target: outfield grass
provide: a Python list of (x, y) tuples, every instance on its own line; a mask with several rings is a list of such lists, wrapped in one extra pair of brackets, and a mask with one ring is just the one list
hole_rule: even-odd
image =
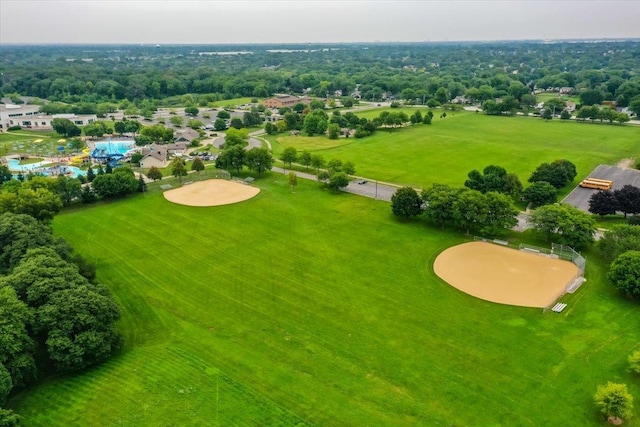
[[(588, 282), (575, 295), (564, 298), (570, 307), (561, 314), (499, 305), (475, 299), (443, 283), (432, 273), (432, 262), (441, 250), (466, 240), (460, 233), (393, 220), (388, 204), (344, 193), (332, 194), (320, 189), (318, 183), (301, 180), (293, 194), (284, 176), (272, 174), (256, 182), (262, 190), (258, 196), (244, 203), (214, 208), (193, 208), (170, 204), (158, 192), (61, 214), (54, 219), (54, 229), (98, 267), (99, 279), (113, 290), (124, 312), (119, 326), (127, 343), (123, 354), (85, 374), (54, 378), (11, 400), (10, 406), (26, 416), (26, 426), (113, 425), (407, 425), (522, 426), (603, 424), (591, 400), (597, 385), (607, 381), (626, 382), (635, 396), (640, 396), (640, 385), (626, 370), (626, 357), (640, 344), (640, 320), (637, 303), (624, 300), (604, 282), (605, 269), (595, 254), (588, 254)], [(639, 426), (637, 419), (625, 425)]]
[[(578, 174), (575, 183), (586, 176), (599, 164), (616, 164), (620, 159), (639, 156), (640, 127), (568, 122), (558, 120), (546, 121), (531, 117), (496, 117), (466, 112), (448, 113), (443, 120), (436, 111), (432, 124), (409, 127), (388, 131), (379, 131), (367, 138), (330, 140), (326, 137), (282, 136), (277, 138), (276, 151), (288, 146), (320, 152), (326, 159), (335, 158), (354, 161), (358, 175), (394, 183), (423, 187), (435, 182), (459, 186), (463, 185), (469, 171), (476, 169), (481, 170), (489, 164), (499, 165), (517, 174), (525, 184), (531, 173), (540, 163), (565, 158), (577, 165)], [(360, 116), (373, 117), (379, 115), (380, 110), (364, 112)], [(405, 109), (408, 114), (415, 110)], [(569, 185), (564, 192), (571, 190)]]

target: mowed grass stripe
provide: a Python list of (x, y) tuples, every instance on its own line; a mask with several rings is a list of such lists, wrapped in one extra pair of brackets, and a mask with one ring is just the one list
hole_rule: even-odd
[[(200, 380), (201, 370), (217, 370), (241, 387), (224, 393), (225, 413), (202, 401), (190, 401), (191, 416), (205, 424), (219, 416), (221, 425), (276, 425), (279, 411), (317, 425), (483, 425), (589, 424), (595, 417), (581, 406), (602, 378), (616, 378), (621, 366), (607, 362), (612, 353), (627, 354), (639, 338), (640, 320), (625, 315), (625, 335), (606, 329), (634, 307), (620, 302), (606, 285), (596, 257), (589, 253), (589, 294), (569, 297), (572, 316), (542, 315), (541, 311), (503, 306), (478, 300), (447, 286), (432, 273), (431, 262), (442, 249), (466, 240), (460, 233), (393, 221), (387, 204), (354, 196), (328, 194), (312, 182), (301, 182), (292, 194), (285, 177), (273, 174), (261, 180), (262, 196), (256, 203), (205, 210), (166, 205), (160, 193), (57, 216), (54, 229), (68, 237), (88, 258), (99, 257), (100, 280), (109, 285), (124, 303), (120, 326), (129, 342), (118, 369), (108, 364), (94, 371), (122, 376), (108, 380), (135, 392), (139, 402), (157, 402), (156, 386), (128, 373), (143, 364), (158, 372), (157, 388), (171, 390), (161, 395), (163, 408), (184, 404), (174, 387), (196, 383), (211, 400), (215, 394), (206, 380)], [(160, 408), (140, 413), (125, 395), (105, 403), (105, 413), (82, 401), (75, 403), (87, 424), (104, 424), (108, 408), (140, 425), (163, 424)], [(19, 408), (37, 407), (38, 400), (68, 380), (60, 377), (54, 384), (46, 383), (12, 405)], [(161, 238), (151, 231), (155, 215), (166, 228)], [(122, 208), (107, 215), (100, 211), (120, 204)], [(166, 350), (179, 353), (183, 359), (165, 356)], [(146, 347), (154, 351), (128, 359)], [(285, 414), (281, 425), (296, 425)], [(191, 368), (174, 366), (175, 360)], [(93, 243), (85, 234), (93, 231)], [(64, 387), (63, 396), (73, 391)]]

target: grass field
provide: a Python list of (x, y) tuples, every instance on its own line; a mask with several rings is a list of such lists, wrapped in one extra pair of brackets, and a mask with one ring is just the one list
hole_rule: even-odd
[[(85, 374), (52, 378), (9, 402), (26, 418), (26, 426), (115, 425), (270, 425), (293, 426), (433, 425), (484, 426), (603, 425), (591, 400), (597, 385), (607, 381), (626, 382), (635, 396), (640, 396), (640, 383), (626, 371), (626, 356), (640, 345), (640, 320), (637, 303), (624, 300), (604, 282), (605, 270), (595, 253), (588, 253), (587, 283), (575, 295), (564, 298), (570, 305), (562, 314), (498, 305), (472, 298), (445, 284), (434, 275), (431, 264), (439, 252), (466, 239), (460, 233), (394, 221), (388, 204), (347, 194), (331, 194), (320, 189), (318, 183), (301, 180), (292, 194), (283, 175), (270, 174), (257, 182), (262, 192), (246, 203), (214, 208), (193, 208), (170, 204), (158, 192), (61, 214), (54, 220), (54, 229), (98, 267), (99, 279), (113, 290), (124, 312), (119, 326), (127, 343), (122, 354)], [(636, 419), (625, 425), (640, 426)]]
[[(578, 172), (577, 182), (592, 171), (599, 164), (616, 164), (621, 158), (640, 157), (640, 128), (633, 126), (615, 126), (554, 120), (547, 122), (537, 118), (513, 117), (495, 117), (465, 112), (448, 113), (446, 118), (441, 119), (436, 111), (432, 124), (379, 132), (367, 138), (330, 140), (326, 137), (278, 136), (273, 148), (277, 152), (289, 145), (302, 149), (317, 151), (327, 159), (334, 158), (355, 162), (357, 175), (389, 182), (423, 187), (435, 182), (462, 186), (469, 171), (473, 169), (481, 170), (489, 164), (499, 165), (517, 174), (525, 184), (532, 171), (541, 163), (563, 158), (570, 160), (577, 166)], [(379, 115), (380, 110), (364, 112), (358, 115), (371, 118)], [(409, 115), (415, 110), (406, 109)]]
[(53, 156), (57, 154), (57, 147), (61, 145), (58, 141), (61, 137), (54, 132), (47, 132), (23, 130), (18, 131), (0, 132), (0, 155), (17, 153), (44, 156)]

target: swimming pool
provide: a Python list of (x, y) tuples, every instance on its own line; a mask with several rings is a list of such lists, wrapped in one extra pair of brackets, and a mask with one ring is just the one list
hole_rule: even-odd
[(114, 154), (126, 154), (129, 150), (133, 148), (135, 144), (133, 140), (106, 140), (108, 141), (96, 142), (95, 145), (95, 150), (102, 152), (107, 155)]
[[(8, 167), (10, 171), (24, 174), (33, 173), (40, 173), (47, 176), (51, 175), (48, 167), (43, 166), (47, 164), (52, 164), (49, 162), (43, 161), (35, 163), (25, 164), (21, 165), (17, 159), (8, 159)], [(61, 166), (63, 173), (67, 172), (71, 174), (73, 177), (77, 177), (81, 175), (86, 175), (86, 172), (76, 167), (63, 165)], [(14, 177), (18, 175), (14, 175)]]

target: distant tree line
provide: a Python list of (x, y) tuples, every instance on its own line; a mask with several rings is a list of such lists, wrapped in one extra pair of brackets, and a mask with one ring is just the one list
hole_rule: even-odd
[(471, 102), (484, 103), (501, 99), (500, 111), (511, 112), (514, 107), (527, 108), (535, 105), (534, 90), (555, 90), (568, 87), (580, 95), (581, 104), (588, 106), (607, 100), (640, 111), (640, 76), (628, 71), (640, 69), (640, 59), (636, 56), (638, 41), (623, 42), (542, 44), (530, 42), (432, 44), (426, 43), (349, 45), (337, 50), (311, 52), (271, 53), (266, 45), (245, 46), (253, 55), (198, 55), (206, 46), (178, 46), (157, 48), (142, 46), (124, 46), (116, 52), (108, 47), (94, 46), (89, 53), (84, 47), (64, 46), (2, 46), (3, 76), (0, 92), (20, 102), (20, 94), (68, 104), (72, 112), (106, 115), (116, 107), (127, 109), (126, 101), (142, 111), (149, 111), (149, 103), (157, 105), (156, 101), (185, 97), (180, 103), (192, 102), (194, 107), (209, 105), (217, 100), (241, 97), (266, 97), (276, 93), (304, 93), (319, 97), (343, 97), (355, 94), (365, 100), (400, 99), (407, 104), (420, 104), (436, 107), (462, 95)]

